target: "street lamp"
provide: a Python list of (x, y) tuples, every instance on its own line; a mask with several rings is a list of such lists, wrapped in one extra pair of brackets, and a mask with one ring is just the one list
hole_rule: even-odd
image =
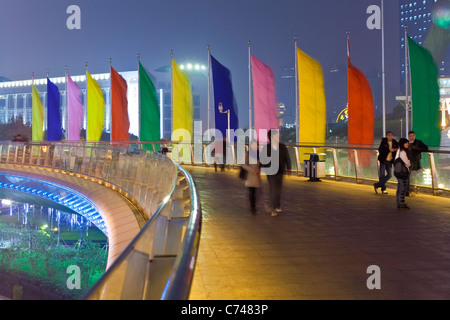
[(224, 111), (223, 103), (221, 101), (218, 106), (218, 109), (221, 114), (227, 114), (228, 126), (227, 135), (227, 139), (230, 143), (231, 138), (230, 140), (230, 109)]

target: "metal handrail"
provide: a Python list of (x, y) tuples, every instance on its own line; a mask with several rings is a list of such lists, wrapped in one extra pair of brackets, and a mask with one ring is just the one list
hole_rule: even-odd
[[(191, 210), (190, 214), (191, 218), (187, 228), (185, 240), (182, 246), (184, 249), (183, 251), (176, 260), (174, 269), (168, 281), (168, 287), (163, 293), (161, 300), (184, 300), (188, 298), (194, 274), (199, 245), (201, 229), (202, 213), (199, 195), (194, 181), (192, 177), (185, 169), (178, 165), (179, 170), (184, 174), (190, 187), (191, 205)], [(186, 250), (192, 248), (188, 251)]]
[[(144, 235), (155, 235), (148, 231), (154, 227), (158, 219), (174, 220), (175, 225), (181, 221), (186, 224), (186, 232), (175, 234), (174, 238), (169, 236), (164, 238), (169, 249), (162, 252), (169, 252), (168, 257), (176, 257), (173, 264), (168, 265), (163, 273), (170, 273), (167, 282), (159, 296), (154, 295), (159, 290), (151, 287), (151, 281), (146, 280), (150, 286), (145, 289), (153, 294), (142, 293), (142, 299), (148, 297), (167, 300), (176, 299), (187, 299), (190, 291), (198, 250), (201, 226), (201, 206), (198, 192), (193, 179), (189, 173), (175, 162), (171, 161), (174, 167), (175, 174), (171, 184), (164, 184), (171, 189), (167, 195), (162, 194), (163, 198), (154, 212), (149, 212), (149, 219), (139, 233), (112, 264), (101, 278), (84, 297), (89, 299), (102, 298), (101, 289), (115, 271), (132, 252), (141, 239), (146, 239)], [(33, 150), (38, 149), (33, 162), (31, 161), (32, 156), (26, 161), (17, 162), (17, 146), (25, 143), (13, 143), (9, 142), (2, 145), (0, 161), (7, 163), (44, 168), (52, 168), (53, 162), (49, 161), (47, 151), (43, 151), (45, 147), (54, 146), (65, 148), (99, 149), (115, 150), (117, 145), (117, 151), (131, 150), (130, 156), (134, 154), (137, 143), (133, 142), (132, 145), (123, 142), (114, 146), (103, 144), (81, 143), (26, 143), (23, 152), (28, 149)], [(189, 191), (189, 198), (190, 206), (189, 215), (184, 214), (184, 206), (177, 205), (177, 201), (185, 202), (185, 198), (180, 198), (180, 191), (182, 196), (186, 187)], [(155, 250), (159, 253), (158, 249), (152, 248), (150, 243), (149, 251)], [(186, 185), (178, 185), (184, 178)], [(168, 216), (161, 217), (163, 211)], [(150, 276), (147, 274), (141, 274), (139, 276)], [(83, 151), (83, 158), (87, 151)], [(6, 158), (2, 159), (6, 151)], [(106, 183), (112, 184), (113, 180)], [(22, 154), (23, 160), (26, 154)], [(139, 242), (145, 245), (147, 242)]]

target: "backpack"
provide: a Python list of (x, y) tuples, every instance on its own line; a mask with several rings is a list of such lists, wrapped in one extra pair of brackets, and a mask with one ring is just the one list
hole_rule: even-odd
[(408, 178), (410, 173), (408, 168), (406, 166), (402, 159), (399, 157), (396, 159), (395, 159), (393, 164), (394, 168), (394, 176), (398, 179), (406, 179)]

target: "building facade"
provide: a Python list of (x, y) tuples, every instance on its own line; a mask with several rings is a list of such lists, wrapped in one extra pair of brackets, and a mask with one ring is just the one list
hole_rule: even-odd
[[(29, 79), (27, 80), (11, 81), (6, 80), (0, 83), (0, 123), (4, 124), (14, 120), (22, 119), (24, 124), (32, 123), (32, 86), (33, 80)], [(130, 123), (130, 133), (139, 137), (139, 80), (137, 71), (119, 72), (126, 81), (128, 86), (128, 108)], [(160, 123), (161, 127), (161, 138), (165, 138), (170, 139), (172, 132), (172, 116), (171, 83), (167, 81), (156, 81), (157, 94), (160, 107), (161, 119)], [(93, 74), (92, 77), (98, 82), (102, 89), (105, 102), (105, 126), (104, 130), (107, 134), (111, 132), (111, 82), (109, 73), (104, 73), (100, 74)], [(50, 79), (58, 88), (61, 96), (60, 103), (60, 110), (62, 118), (63, 131), (67, 128), (67, 110), (66, 81), (65, 77), (51, 77)], [(34, 84), (40, 93), (40, 97), (44, 107), (44, 131), (47, 127), (47, 78), (34, 79)], [(79, 75), (77, 76), (71, 76), (73, 81), (78, 85), (82, 93), (82, 100), (83, 106), (86, 106), (87, 95), (86, 86), (86, 75)], [(196, 93), (193, 86), (194, 120), (200, 120), (201, 114), (200, 110), (201, 104), (200, 95)], [(86, 129), (86, 107), (84, 107), (85, 116), (83, 122), (83, 129)]]
[[(405, 43), (406, 41), (404, 31), (404, 27), (407, 26), (408, 30), (408, 36), (422, 46), (432, 25), (432, 9), (437, 0), (399, 0), (400, 12), (400, 43), (401, 49), (400, 53), (401, 61), (401, 80), (402, 88), (405, 88)], [(448, 54), (443, 61), (442, 60), (439, 66), (441, 76), (445, 75), (446, 71), (446, 62), (448, 59)]]

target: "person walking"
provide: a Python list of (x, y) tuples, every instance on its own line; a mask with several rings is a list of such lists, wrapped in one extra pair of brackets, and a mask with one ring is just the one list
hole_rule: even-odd
[(406, 203), (405, 198), (407, 191), (407, 184), (408, 182), (411, 164), (410, 160), (408, 156), (409, 142), (407, 139), (403, 138), (399, 140), (399, 149), (397, 152), (394, 163), (394, 173), (398, 181), (397, 187), (396, 200), (398, 209), (410, 209)]
[(409, 150), (408, 148), (409, 153), (408, 155), (411, 162), (411, 167), (410, 169), (411, 173), (407, 185), (407, 192), (406, 196), (410, 196), (414, 195), (413, 190), (410, 185), (411, 177), (414, 178), (420, 173), (422, 168), (421, 163), (422, 153), (429, 150), (428, 146), (420, 140), (416, 139), (416, 135), (414, 131), (410, 131), (408, 135), (409, 143)]
[[(218, 158), (222, 160), (221, 167), (221, 172), (224, 172), (225, 170), (227, 155), (226, 156), (227, 150), (227, 140), (228, 139), (224, 138), (222, 140), (218, 139), (215, 143), (215, 147), (213, 156), (217, 159)], [(216, 161), (214, 163), (215, 172), (217, 172), (217, 169), (218, 165)]]
[[(278, 160), (278, 168), (274, 174), (268, 174), (267, 177), (269, 185), (270, 196), (271, 212), (272, 218), (283, 212), (281, 206), (281, 197), (283, 178), (286, 173), (290, 176), (291, 172), (291, 163), (289, 154), (285, 144), (280, 143), (280, 139), (279, 130), (271, 130), (268, 134), (269, 143), (263, 148), (263, 154), (266, 154), (272, 160), (272, 156)], [(271, 167), (272, 163), (270, 163), (260, 167), (267, 168)]]
[(247, 172), (245, 180), (245, 185), (249, 191), (250, 209), (252, 214), (256, 214), (257, 210), (256, 205), (257, 195), (257, 191), (261, 186), (260, 169), (259, 150), (259, 146), (257, 141), (252, 141), (249, 146), (249, 150), (246, 154), (246, 159), (245, 163), (242, 167)]
[(374, 184), (374, 189), (376, 194), (378, 194), (378, 188), (382, 188), (381, 189), (382, 194), (389, 194), (386, 190), (386, 184), (392, 177), (392, 166), (394, 159), (394, 157), (398, 149), (398, 142), (394, 138), (394, 132), (388, 131), (385, 138), (383, 138), (380, 145), (378, 150), (379, 154), (378, 159), (380, 164), (379, 169), (379, 181)]

